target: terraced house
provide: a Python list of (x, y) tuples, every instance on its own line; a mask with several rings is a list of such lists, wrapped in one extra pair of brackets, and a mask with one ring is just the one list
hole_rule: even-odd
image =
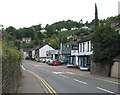
[(93, 53), (92, 48), (91, 38), (92, 34), (85, 36), (83, 35), (79, 41), (77, 42), (78, 44), (78, 56), (77, 54), (78, 58), (78, 65), (80, 65), (80, 70), (89, 70), (90, 68), (90, 63), (91, 65), (90, 59), (90, 55)]

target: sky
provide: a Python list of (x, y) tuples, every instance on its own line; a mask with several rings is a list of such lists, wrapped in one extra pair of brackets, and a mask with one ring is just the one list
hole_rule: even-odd
[(108, 17), (114, 16), (118, 15), (118, 3), (120, 0), (0, 0), (0, 24), (4, 25), (5, 28), (11, 26), (15, 27), (17, 29), (25, 27), (29, 27), (33, 25), (36, 25), (41, 24), (43, 28), (47, 24), (52, 24), (56, 22), (65, 20), (65, 21), (69, 19), (75, 21), (80, 21), (82, 18), (83, 22), (87, 22), (86, 21), (90, 22), (94, 19), (95, 13), (95, 3), (97, 3), (98, 13), (98, 18), (101, 19), (105, 19)]

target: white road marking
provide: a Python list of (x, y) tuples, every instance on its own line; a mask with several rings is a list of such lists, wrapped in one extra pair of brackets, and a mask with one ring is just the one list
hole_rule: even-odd
[(86, 84), (88, 83), (75, 79), (72, 80), (85, 84)]
[(60, 74), (74, 74), (76, 73), (68, 72), (53, 72), (51, 73)]
[(21, 66), (23, 70), (26, 70), (22, 65)]
[(114, 93), (114, 92), (104, 89), (100, 87), (96, 87), (99, 89), (106, 92), (110, 93)]
[(52, 70), (52, 73), (57, 74), (63, 74), (63, 72), (53, 72)]
[(61, 76), (66, 78), (70, 78), (68, 76), (60, 75)]
[(76, 73), (70, 72), (64, 72), (67, 74), (74, 74)]

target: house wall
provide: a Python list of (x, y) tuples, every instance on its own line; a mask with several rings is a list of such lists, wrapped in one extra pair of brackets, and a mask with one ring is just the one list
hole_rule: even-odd
[(46, 52), (47, 51), (52, 50), (56, 50), (54, 49), (50, 46), (48, 45), (47, 45), (43, 46), (43, 47), (39, 49), (39, 57), (47, 57)]
[(23, 52), (23, 59), (25, 59), (28, 55), (28, 53), (27, 52)]
[(91, 41), (87, 41), (85, 42), (79, 43), (79, 46), (78, 55), (91, 55), (93, 53), (92, 48)]
[(32, 53), (32, 58), (36, 57), (35, 56), (35, 50), (33, 50)]
[(39, 57), (39, 49), (36, 49), (35, 52), (36, 57)]

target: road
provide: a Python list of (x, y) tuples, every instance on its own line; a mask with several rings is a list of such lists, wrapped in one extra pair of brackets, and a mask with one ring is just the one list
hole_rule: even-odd
[(40, 79), (43, 84), (44, 85), (46, 90), (50, 93), (50, 92), (55, 93), (53, 92), (58, 93), (84, 93), (93, 95), (93, 93), (96, 93), (100, 95), (109, 95), (113, 94), (118, 95), (118, 84), (120, 87), (120, 84), (110, 82), (96, 79), (83, 76), (77, 74), (72, 72), (66, 72), (68, 71), (57, 69), (60, 67), (58, 66), (50, 66), (45, 63), (39, 63), (32, 61), (24, 60), (22, 64), (24, 70), (26, 70), (32, 74)]

